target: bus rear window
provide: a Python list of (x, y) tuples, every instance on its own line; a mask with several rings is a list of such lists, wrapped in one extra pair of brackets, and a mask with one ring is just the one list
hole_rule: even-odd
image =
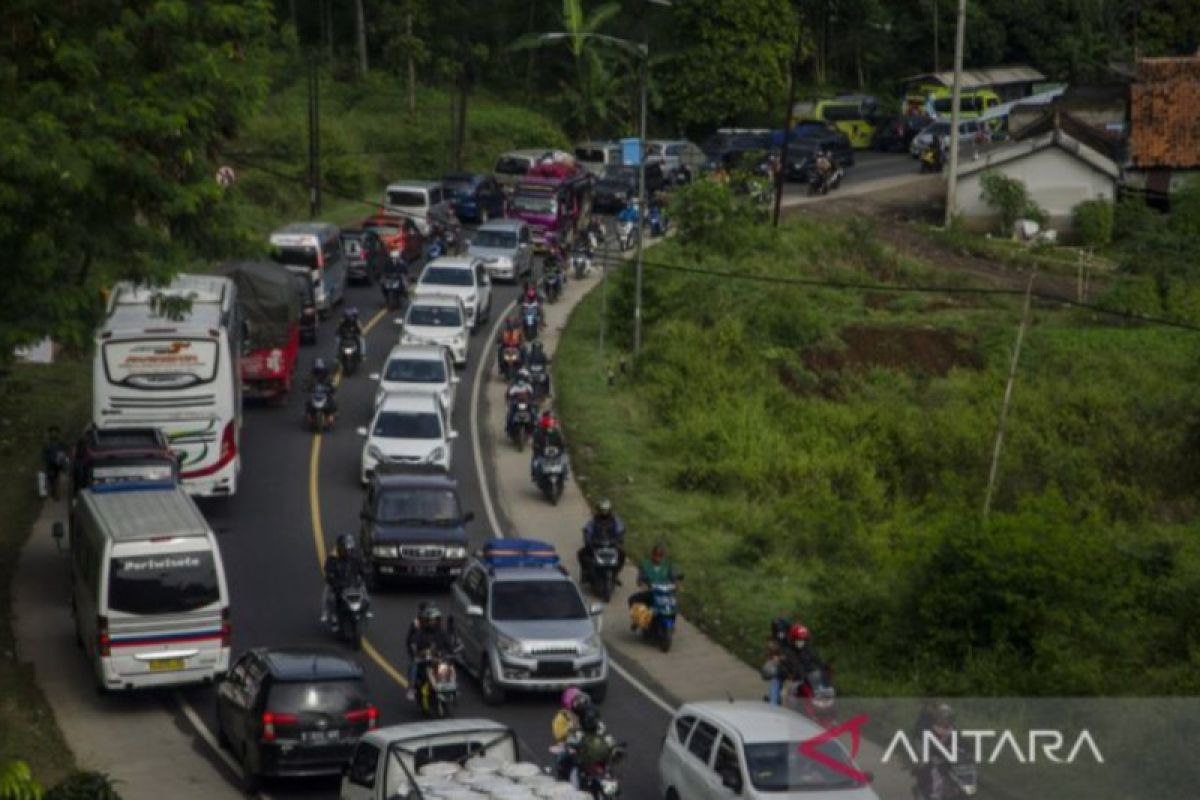
[(497, 174), (514, 175), (524, 175), (529, 171), (530, 163), (526, 160), (509, 157), (502, 157), (497, 162), (494, 170)]
[(173, 614), (194, 611), (219, 602), (220, 594), (217, 574), (212, 551), (118, 557), (111, 559), (108, 594), (108, 607), (111, 611), (139, 615)]
[(316, 247), (275, 247), (272, 252), (272, 257), (275, 262), (287, 266), (301, 266), (316, 269), (320, 266)]

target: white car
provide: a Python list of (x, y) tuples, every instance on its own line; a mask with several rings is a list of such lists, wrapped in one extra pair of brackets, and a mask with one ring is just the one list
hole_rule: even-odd
[(453, 219), (449, 201), (440, 183), (428, 181), (404, 181), (390, 184), (385, 188), (384, 205), (386, 210), (411, 218), (416, 224), (422, 234), (428, 235), (431, 229), (430, 216), (436, 216), (447, 219)]
[(371, 409), (377, 409), (387, 394), (427, 392), (439, 396), (448, 413), (452, 414), (456, 391), (460, 379), (455, 373), (451, 356), (445, 347), (431, 345), (397, 345), (389, 352), (382, 373), (372, 373), (370, 379), (379, 383)]
[(492, 220), (480, 226), (475, 233), (468, 248), (468, 255), (478, 258), (482, 261), (489, 276), (494, 280), (507, 280), (516, 283), (522, 276), (532, 276), (533, 262), (532, 235), (527, 224), (519, 219)]
[(816, 746), (821, 754), (846, 766), (845, 773), (801, 753), (800, 744), (825, 732), (822, 727), (792, 710), (759, 702), (710, 701), (683, 704), (670, 722), (659, 759), (659, 796), (668, 800), (730, 800), (736, 796), (741, 800), (879, 800), (874, 791), (851, 774), (859, 770), (841, 743), (835, 739)]
[(453, 295), (460, 298), (467, 313), (467, 325), (473, 331), (478, 330), (483, 324), (491, 319), (492, 301), (491, 281), (482, 259), (469, 256), (449, 256), (434, 259), (425, 266), (417, 284), (413, 287), (412, 296), (418, 298), (425, 294)]
[(450, 351), (456, 367), (461, 367), (467, 363), (469, 340), (469, 331), (467, 323), (467, 313), (460, 298), (452, 295), (425, 294), (411, 300), (401, 324), (402, 328), (399, 344), (437, 345), (445, 347)]
[(429, 465), (449, 471), (451, 467), (452, 451), (451, 444), (458, 434), (450, 428), (449, 414), (437, 395), (429, 393), (388, 394), (377, 408), (369, 428), (359, 428), (357, 433), (367, 439), (363, 447), (360, 478), (363, 485), (368, 485), (372, 474), (380, 463), (407, 465)]
[[(948, 135), (950, 131), (950, 120), (939, 120), (930, 124), (923, 129), (912, 139), (909, 149), (910, 155), (918, 159), (922, 151), (937, 139)], [(958, 126), (960, 148), (973, 142), (983, 131), (990, 138), (989, 122), (981, 122), (976, 119), (961, 119)]]

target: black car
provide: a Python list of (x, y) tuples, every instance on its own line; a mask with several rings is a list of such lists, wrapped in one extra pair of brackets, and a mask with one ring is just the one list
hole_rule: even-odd
[(456, 173), (447, 175), (443, 178), (442, 183), (445, 194), (450, 198), (451, 207), (459, 221), (483, 223), (493, 218), (500, 218), (504, 217), (505, 197), (499, 184), (489, 175), (470, 173)]
[(350, 759), (358, 739), (378, 723), (378, 711), (370, 702), (362, 667), (350, 657), (329, 649), (278, 649), (256, 648), (241, 655), (217, 688), (217, 731), (220, 742), (240, 760), (248, 790), (254, 791), (263, 777), (308, 776), (339, 774)]
[(382, 242), (376, 234), (360, 229), (342, 229), (341, 234), (342, 246), (347, 258), (347, 281), (367, 284), (378, 278), (379, 263), (377, 253), (382, 251)]
[(465, 525), (475, 517), (472, 512), (462, 512), (456, 481), (441, 470), (421, 470), (411, 467), (393, 468), (383, 465), (374, 472), (367, 490), (361, 513), (361, 550), (370, 565), (368, 576), (376, 584), (382, 580), (411, 580), (450, 583), (460, 575), (468, 557), (468, 542)]
[(879, 120), (872, 135), (870, 145), (872, 150), (883, 152), (907, 152), (912, 140), (916, 135), (929, 122), (926, 118), (915, 116), (896, 116)]
[[(614, 165), (606, 168), (604, 173), (593, 185), (593, 210), (602, 213), (618, 213), (638, 197), (639, 185), (639, 167), (626, 165), (618, 166)], [(663, 189), (665, 180), (661, 164), (647, 160), (645, 167), (645, 191), (648, 196)]]

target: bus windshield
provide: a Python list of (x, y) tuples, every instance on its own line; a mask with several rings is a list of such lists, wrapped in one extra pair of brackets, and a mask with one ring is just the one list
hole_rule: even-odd
[(513, 200), (513, 206), (518, 210), (541, 214), (555, 214), (557, 210), (557, 204), (554, 197), (547, 195), (517, 194)]

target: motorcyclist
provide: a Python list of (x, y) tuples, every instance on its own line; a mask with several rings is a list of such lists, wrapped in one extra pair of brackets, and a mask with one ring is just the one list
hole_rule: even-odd
[(334, 551), (327, 555), (324, 565), (325, 588), (323, 596), (321, 621), (337, 631), (338, 623), (335, 605), (336, 599), (344, 589), (365, 580), (365, 568), (356, 548), (354, 535), (347, 533), (338, 537)]
[(574, 765), (566, 743), (580, 728), (580, 716), (584, 710), (592, 705), (591, 697), (577, 687), (569, 687), (563, 691), (561, 698), (561, 706), (552, 720), (552, 734), (555, 744), (551, 749), (556, 755), (555, 772), (561, 780), (567, 780)]
[(561, 451), (565, 450), (565, 440), (558, 420), (549, 407), (541, 412), (534, 434), (532, 444), (531, 471), (531, 478), (536, 482), (540, 474), (541, 467), (547, 447), (556, 447)]
[(550, 394), (550, 389), (549, 358), (545, 352), (543, 342), (539, 340), (535, 340), (531, 345), (527, 361), (527, 366), (531, 367), (535, 365), (540, 365), (543, 369), (545, 376), (545, 386), (546, 394)]
[(441, 625), (442, 616), (441, 611), (434, 604), (430, 603), (419, 611), (416, 624), (410, 627), (406, 640), (406, 646), (410, 659), (408, 674), (409, 685), (406, 696), (410, 701), (416, 699), (416, 690), (420, 668), (424, 662), (422, 657), (427, 651), (447, 657), (455, 651), (455, 644), (452, 636)]
[(666, 555), (666, 548), (661, 544), (654, 544), (650, 556), (642, 560), (639, 565), (637, 584), (646, 589), (631, 594), (627, 601), (629, 606), (639, 603), (650, 606), (653, 602), (653, 592), (651, 587), (656, 584), (678, 583), (678, 579), (672, 562)]
[(625, 563), (624, 539), (626, 530), (623, 520), (613, 512), (611, 500), (604, 498), (598, 502), (593, 516), (583, 528), (584, 546), (578, 551), (577, 555), (582, 571), (586, 572), (592, 560), (593, 543), (598, 540), (607, 540), (618, 550), (618, 559), (616, 583), (620, 584), (619, 575)]
[(534, 389), (531, 382), (531, 376), (528, 368), (522, 367), (518, 370), (515, 381), (509, 386), (506, 392), (507, 412), (505, 428), (506, 432), (512, 428), (517, 405), (521, 402), (527, 402), (531, 407), (531, 411), (534, 404)]
[(356, 307), (348, 307), (343, 312), (343, 316), (338, 326), (337, 331), (338, 338), (353, 336), (358, 340), (360, 361), (366, 358), (366, 342), (364, 330), (359, 320), (359, 315)]
[(781, 683), (789, 680), (798, 682), (807, 681), (810, 674), (814, 672), (825, 673), (826, 665), (811, 642), (811, 633), (805, 625), (796, 622), (789, 627), (787, 637), (788, 642), (781, 656), (778, 666), (778, 674)]
[(570, 769), (571, 781), (576, 788), (580, 787), (579, 769), (596, 764), (608, 764), (617, 742), (608, 734), (599, 716), (599, 712), (594, 705), (588, 704), (578, 712), (579, 726), (573, 730), (564, 743), (566, 753), (571, 765)]
[(934, 746), (926, 747), (919, 743), (919, 752), (928, 753), (928, 759), (915, 764), (913, 770), (917, 784), (918, 796), (935, 800), (941, 800), (944, 796), (946, 779), (945, 772), (948, 762), (943, 751), (954, 753), (950, 739), (955, 728), (954, 710), (947, 704), (943, 703), (935, 706), (932, 710), (923, 708), (916, 725), (921, 731), (921, 743), (926, 732), (931, 733), (943, 747)]
[(520, 320), (516, 314), (512, 314), (505, 321), (502, 328), (497, 337), (497, 365), (502, 371), (503, 367), (503, 353), (505, 349), (511, 347), (517, 349), (520, 355), (519, 364), (524, 364), (526, 356), (523, 327)]
[(827, 185), (834, 171), (834, 165), (831, 151), (823, 149), (819, 149), (816, 154), (814, 164), (816, 175), (816, 179), (818, 186), (823, 186)]
[(544, 297), (539, 290), (536, 283), (531, 280), (527, 280), (520, 299), (522, 305), (534, 303), (538, 306), (539, 318), (544, 301)]
[(763, 677), (769, 681), (768, 694), (764, 699), (769, 703), (775, 705), (782, 705), (782, 690), (785, 678), (780, 666), (788, 647), (788, 633), (793, 621), (785, 617), (778, 617), (771, 621), (771, 633), (767, 641), (767, 658), (762, 671)]
[(337, 411), (336, 390), (329, 367), (323, 358), (317, 357), (313, 362), (310, 372), (308, 389), (311, 393), (319, 387), (323, 387), (327, 395), (327, 414), (331, 420), (336, 420)]
[(68, 447), (62, 435), (61, 429), (57, 425), (52, 425), (47, 428), (45, 442), (42, 451), (42, 461), (47, 490), (51, 497), (57, 499), (58, 493), (58, 480), (69, 460)]

